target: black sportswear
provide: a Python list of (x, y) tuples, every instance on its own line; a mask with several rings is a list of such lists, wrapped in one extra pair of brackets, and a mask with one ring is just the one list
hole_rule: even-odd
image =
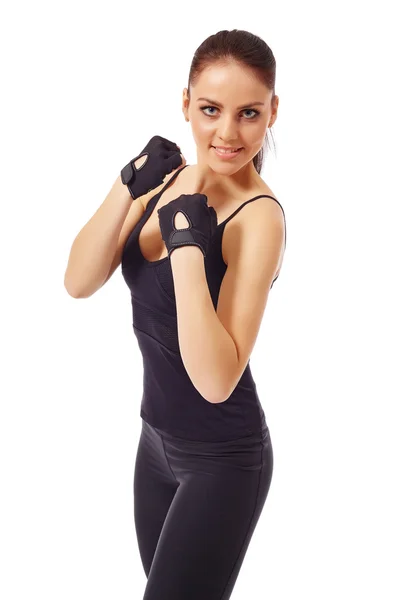
[[(155, 261), (147, 261), (142, 254), (138, 242), (139, 233), (154, 209), (163, 192), (187, 165), (174, 174), (160, 191), (150, 199), (143, 214), (129, 236), (123, 251), (121, 264), (123, 277), (131, 292), (132, 324), (143, 358), (143, 392), (140, 415), (149, 424), (176, 437), (197, 441), (222, 441), (236, 439), (263, 430), (266, 425), (265, 415), (258, 396), (255, 382), (252, 376), (249, 361), (236, 387), (228, 399), (221, 403), (211, 403), (202, 396), (193, 385), (183, 363), (180, 353), (177, 326), (177, 317), (173, 277), (169, 256)], [(273, 198), (282, 207), (276, 199), (266, 194), (261, 194), (242, 203), (229, 217), (219, 224), (211, 239), (205, 262), (206, 277), (213, 304), (216, 310), (220, 288), (227, 266), (223, 260), (221, 247), (223, 232), (226, 225), (246, 204), (262, 197)], [(286, 223), (285, 219), (285, 247), (286, 243)], [(276, 276), (271, 285), (277, 280)]]

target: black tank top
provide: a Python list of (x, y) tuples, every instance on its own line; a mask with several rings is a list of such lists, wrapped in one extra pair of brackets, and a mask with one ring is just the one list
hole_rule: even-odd
[[(142, 254), (138, 242), (139, 233), (150, 216), (163, 192), (187, 165), (174, 174), (160, 191), (150, 199), (143, 214), (131, 233), (124, 247), (121, 263), (122, 275), (131, 292), (132, 324), (143, 359), (143, 392), (140, 411), (141, 418), (153, 426), (174, 436), (195, 441), (227, 441), (261, 431), (267, 426), (265, 417), (251, 372), (249, 361), (235, 389), (225, 402), (214, 404), (206, 400), (193, 385), (184, 366), (180, 353), (177, 326), (177, 317), (172, 270), (168, 256), (155, 261), (147, 261)], [(221, 282), (227, 267), (223, 260), (221, 246), (223, 233), (226, 223), (238, 213), (247, 203), (268, 195), (262, 194), (246, 201), (218, 226), (211, 240), (205, 260), (206, 277), (213, 304), (216, 311)], [(285, 218), (285, 248), (286, 244), (286, 222)]]

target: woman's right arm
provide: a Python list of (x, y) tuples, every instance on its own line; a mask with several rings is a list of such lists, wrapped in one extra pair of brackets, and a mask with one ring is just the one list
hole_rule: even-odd
[(105, 284), (120, 263), (124, 246), (130, 233), (142, 215), (148, 200), (147, 196), (154, 195), (157, 190), (152, 190), (151, 194), (146, 194), (133, 200), (127, 187), (122, 182), (119, 174), (109, 193), (101, 205), (75, 238), (72, 245), (64, 278), (64, 285), (69, 295), (75, 298), (86, 298), (92, 295)]

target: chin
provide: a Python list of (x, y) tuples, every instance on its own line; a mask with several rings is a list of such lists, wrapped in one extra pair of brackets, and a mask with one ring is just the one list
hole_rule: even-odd
[(235, 166), (239, 164), (243, 165), (244, 163), (245, 150), (243, 149), (240, 153), (240, 157), (230, 160), (225, 160), (220, 158), (216, 155), (214, 150), (212, 146), (210, 146), (208, 152), (207, 157), (207, 161), (213, 165), (217, 165), (223, 168)]
[(243, 159), (242, 156), (240, 161), (236, 160), (225, 160), (227, 161), (221, 160), (217, 157), (207, 157), (207, 163), (210, 169), (217, 173), (224, 174), (233, 174), (241, 170), (247, 165), (248, 161)]

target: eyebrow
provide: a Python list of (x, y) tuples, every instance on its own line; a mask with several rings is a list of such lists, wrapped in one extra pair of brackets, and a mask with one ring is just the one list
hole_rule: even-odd
[[(202, 98), (198, 98), (197, 101), (205, 101), (210, 103), (211, 104), (216, 105), (220, 107), (224, 106), (218, 102), (207, 98), (201, 97)], [(238, 107), (240, 109), (245, 108), (251, 105), (264, 105), (264, 103), (259, 101), (255, 102), (251, 102)]]

